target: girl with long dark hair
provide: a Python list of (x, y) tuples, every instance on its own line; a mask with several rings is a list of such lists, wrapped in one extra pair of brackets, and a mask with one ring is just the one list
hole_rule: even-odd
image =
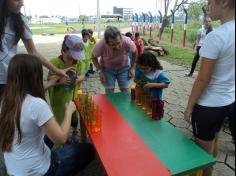
[[(9, 65), (8, 71), (7, 84), (1, 99), (0, 100), (0, 147), (4, 154), (4, 158), (8, 174), (16, 176), (55, 176), (63, 176), (72, 175), (77, 173), (86, 166), (87, 166), (94, 156), (94, 150), (91, 144), (84, 143), (82, 144), (66, 144), (59, 148), (51, 150), (44, 142), (44, 135), (46, 134), (54, 144), (65, 144), (68, 138), (72, 115), (75, 110), (75, 105), (71, 100), (66, 106), (66, 108), (63, 122), (59, 125), (56, 121), (49, 105), (46, 103), (44, 95), (43, 74), (42, 64), (36, 56), (24, 54), (14, 56)], [(49, 86), (57, 83), (52, 81)]]
[(36, 49), (34, 43), (32, 39), (32, 34), (28, 25), (26, 18), (22, 15), (20, 11), (23, 4), (23, 0), (1, 0), (0, 3), (0, 96), (2, 93), (3, 89), (6, 84), (7, 71), (9, 63), (14, 55), (17, 53), (17, 44), (21, 38), (28, 53), (38, 56), (37, 58), (42, 62), (44, 66), (56, 73), (62, 76), (66, 76), (66, 70), (61, 70), (49, 63), (47, 59), (42, 56)]

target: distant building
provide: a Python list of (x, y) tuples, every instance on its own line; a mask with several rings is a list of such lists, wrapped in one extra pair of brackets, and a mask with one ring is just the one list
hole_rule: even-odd
[(133, 9), (131, 8), (121, 8), (113, 7), (113, 14), (119, 14), (123, 16), (124, 17), (129, 17), (133, 15)]

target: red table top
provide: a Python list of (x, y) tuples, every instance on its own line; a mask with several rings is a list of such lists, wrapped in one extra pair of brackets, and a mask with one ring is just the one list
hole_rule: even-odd
[(144, 143), (142, 140), (116, 110), (111, 103), (107, 100), (105, 96), (100, 95), (93, 98), (96, 103), (102, 111), (102, 123), (101, 132), (97, 133), (93, 133), (90, 131), (88, 131), (92, 141), (94, 145), (107, 174), (107, 175), (112, 176), (170, 176), (170, 173), (152, 152)]

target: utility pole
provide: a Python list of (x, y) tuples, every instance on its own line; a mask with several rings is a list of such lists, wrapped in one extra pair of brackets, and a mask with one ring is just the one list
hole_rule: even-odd
[(157, 1), (159, 0), (156, 0), (155, 7), (155, 15), (159, 14), (158, 13), (158, 9), (157, 6), (158, 2)]
[(97, 0), (97, 29), (98, 35), (98, 39), (100, 39), (100, 4), (99, 0)]
[(163, 12), (163, 0), (160, 0), (160, 11)]

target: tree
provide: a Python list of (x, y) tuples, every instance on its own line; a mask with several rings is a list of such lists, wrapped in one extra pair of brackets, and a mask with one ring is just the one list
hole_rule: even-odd
[[(206, 2), (206, 0), (164, 0), (164, 11), (163, 22), (162, 27), (160, 32), (163, 33), (165, 27), (166, 27), (170, 24), (169, 20), (171, 16), (170, 10), (174, 10), (172, 11), (176, 12), (181, 9), (184, 9), (182, 8), (184, 5), (188, 6), (192, 4), (194, 4), (198, 3), (202, 4)], [(170, 7), (171, 5), (172, 7), (172, 8)]]
[(189, 11), (189, 17), (193, 20), (199, 20), (199, 19), (202, 14), (202, 6), (198, 4), (193, 4), (191, 5), (190, 5), (188, 9)]
[(79, 20), (83, 22), (88, 20), (88, 17), (84, 15), (80, 15), (79, 18)]
[(199, 20), (199, 19), (203, 14), (203, 10), (202, 8), (206, 6), (206, 4), (204, 0), (201, 0), (203, 1), (199, 1), (198, 3), (193, 3), (188, 6), (189, 14), (190, 18), (192, 18), (194, 20)]
[[(165, 27), (169, 25), (170, 24), (169, 20), (171, 16), (171, 14), (169, 14), (170, 10), (174, 10), (172, 11), (177, 12), (180, 8), (182, 6), (185, 4), (186, 4), (191, 0), (164, 0), (164, 14), (162, 27), (160, 32), (163, 33)], [(174, 8), (170, 9), (170, 5), (172, 5), (173, 3), (173, 7)]]

